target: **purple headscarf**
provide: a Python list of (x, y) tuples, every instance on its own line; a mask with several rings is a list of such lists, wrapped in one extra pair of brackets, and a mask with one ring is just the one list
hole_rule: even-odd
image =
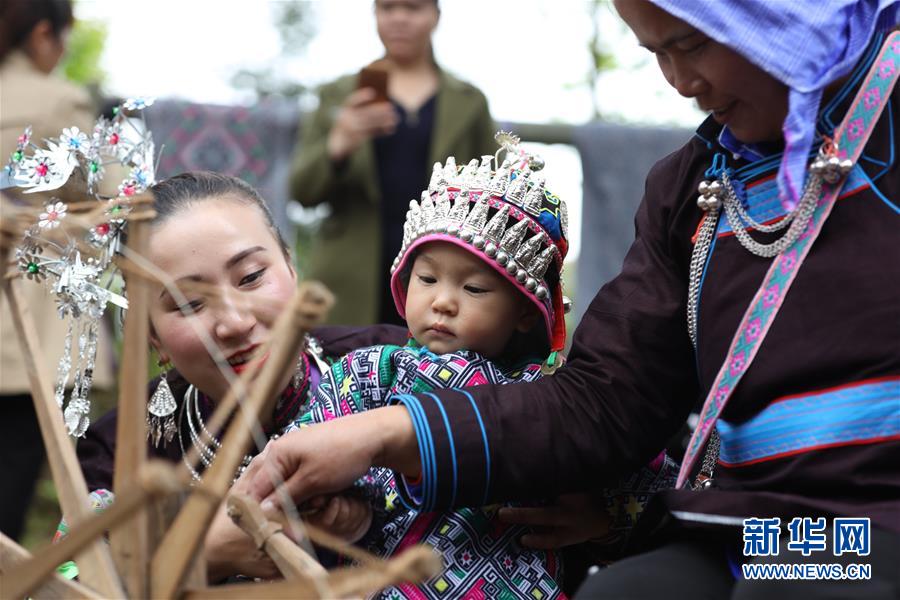
[(815, 125), (823, 90), (830, 83), (847, 74), (858, 60), (876, 31), (885, 31), (897, 25), (900, 18), (900, 0), (660, 0), (649, 0), (661, 9), (693, 26), (716, 41), (732, 49), (789, 87), (788, 114), (783, 125), (785, 148), (778, 175), (780, 197), (786, 209), (793, 210), (802, 192), (807, 159), (815, 134)]

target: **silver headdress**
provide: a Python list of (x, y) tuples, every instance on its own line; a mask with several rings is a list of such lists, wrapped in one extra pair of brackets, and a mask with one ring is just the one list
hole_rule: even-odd
[[(89, 394), (96, 355), (100, 321), (109, 302), (127, 309), (126, 299), (111, 289), (117, 280), (113, 260), (123, 234), (132, 196), (144, 191), (155, 182), (154, 145), (140, 111), (152, 104), (152, 99), (137, 98), (127, 100), (115, 109), (113, 119), (99, 118), (91, 132), (83, 132), (76, 127), (64, 128), (58, 138), (45, 140), (46, 146), (41, 147), (32, 142), (32, 130), (29, 126), (20, 137), (4, 173), (2, 188), (15, 187), (23, 189), (25, 194), (57, 190), (67, 183), (84, 186), (87, 198), (94, 198), (104, 210), (90, 213), (92, 221), (84, 239), (75, 239), (62, 223), (75, 217), (66, 202), (51, 197), (35, 224), (26, 230), (22, 243), (14, 250), (18, 269), (27, 279), (44, 284), (56, 298), (60, 318), (68, 318), (68, 332), (57, 371), (55, 398), (61, 409), (65, 403), (64, 417), (69, 434), (83, 436), (89, 423)], [(117, 194), (100, 194), (100, 185), (106, 173), (115, 170), (126, 174), (117, 187)], [(72, 389), (66, 404), (65, 392), (71, 378)]]
[[(568, 220), (565, 202), (547, 190), (541, 170), (544, 165), (541, 159), (524, 151), (517, 136), (501, 131), (495, 138), (507, 156), (496, 170), (492, 170), (497, 157), (488, 155), (472, 160), (461, 168), (457, 167), (454, 157), (449, 157), (444, 164), (435, 163), (428, 189), (423, 192), (419, 201), (411, 200), (406, 219), (401, 250), (391, 265), (392, 287), (399, 309), (403, 312), (403, 288), (397, 277), (411, 249), (427, 241), (445, 239), (462, 245), (480, 256), (505, 275), (540, 307), (547, 320), (548, 333), (554, 350), (561, 348), (565, 338), (560, 277), (564, 258), (568, 248), (567, 237)], [(555, 276), (549, 281), (545, 280), (552, 265)]]

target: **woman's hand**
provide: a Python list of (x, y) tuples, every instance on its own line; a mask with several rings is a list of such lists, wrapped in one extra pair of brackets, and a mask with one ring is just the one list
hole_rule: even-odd
[(365, 501), (359, 498), (345, 495), (337, 495), (329, 498), (319, 497), (307, 504), (311, 507), (318, 507), (317, 511), (307, 516), (306, 521), (310, 524), (320, 528), (350, 543), (354, 543), (358, 541), (365, 535), (372, 523), (373, 513), (372, 507)]
[(410, 477), (418, 476), (421, 466), (412, 421), (405, 407), (392, 406), (339, 418), (293, 431), (270, 443), (258, 459), (253, 461), (245, 474), (250, 484), (250, 494), (263, 501), (263, 509), (270, 503), (278, 504), (278, 497), (272, 492), (283, 480), (287, 491), (295, 503), (299, 504), (315, 496), (332, 494), (348, 488), (373, 465), (388, 467)]
[(532, 549), (550, 550), (580, 543), (605, 536), (609, 531), (611, 518), (598, 501), (588, 494), (574, 494), (559, 496), (554, 505), (543, 507), (503, 507), (499, 511), (500, 522), (534, 527), (534, 533), (522, 535), (521, 544)]
[(361, 88), (350, 94), (339, 109), (327, 140), (327, 152), (332, 161), (339, 163), (372, 137), (392, 134), (398, 124), (398, 117), (392, 104), (388, 102), (374, 102), (377, 93), (371, 88)]
[(236, 574), (265, 579), (282, 578), (275, 564), (263, 550), (256, 547), (252, 539), (227, 516), (224, 501), (216, 514), (205, 538), (204, 551), (207, 567), (208, 582), (214, 583)]

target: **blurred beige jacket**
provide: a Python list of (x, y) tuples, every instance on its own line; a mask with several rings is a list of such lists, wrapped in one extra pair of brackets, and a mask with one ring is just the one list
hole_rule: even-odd
[[(15, 149), (17, 138), (29, 124), (33, 127), (33, 141), (40, 146), (45, 138), (58, 137), (63, 128), (74, 126), (90, 134), (94, 120), (93, 106), (86, 91), (51, 75), (46, 75), (35, 68), (28, 57), (19, 49), (10, 53), (0, 65), (0, 168), (5, 168), (7, 160)], [(58, 317), (53, 299), (44, 286), (25, 280), (21, 287), (27, 305), (34, 319), (45, 358), (44, 376), (53, 382), (56, 376), (56, 366), (61, 355), (68, 323)], [(0, 294), (0, 395), (29, 393), (29, 386), (18, 338), (14, 328), (8, 303), (4, 294)], [(98, 356), (93, 374), (95, 388), (111, 387), (113, 380), (112, 338), (108, 331), (108, 326), (106, 322), (98, 346)], [(19, 200), (38, 207), (49, 199), (50, 194), (18, 194), (14, 189), (3, 192)], [(53, 194), (71, 200), (71, 191)]]

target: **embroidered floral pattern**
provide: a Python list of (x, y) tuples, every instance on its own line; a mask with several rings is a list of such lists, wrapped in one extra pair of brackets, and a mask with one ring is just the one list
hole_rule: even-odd
[(863, 134), (865, 130), (865, 124), (862, 118), (858, 118), (853, 120), (848, 124), (847, 129), (847, 135), (850, 140), (855, 140)]
[(731, 362), (729, 366), (729, 372), (732, 377), (736, 377), (741, 374), (746, 364), (746, 358), (745, 353), (742, 351), (736, 354), (732, 357)]
[(756, 340), (759, 336), (762, 330), (760, 318), (757, 317), (749, 321), (745, 330), (745, 334), (744, 335), (746, 343), (751, 343)]
[(779, 285), (777, 283), (767, 288), (765, 293), (762, 298), (762, 304), (764, 308), (770, 308), (777, 303), (780, 297)]
[(782, 255), (780, 263), (780, 267), (783, 274), (787, 274), (791, 270), (794, 268), (797, 262), (797, 253), (796, 249), (792, 249)]
[(880, 88), (871, 88), (863, 97), (863, 102), (866, 109), (870, 110), (880, 102), (881, 98)]

